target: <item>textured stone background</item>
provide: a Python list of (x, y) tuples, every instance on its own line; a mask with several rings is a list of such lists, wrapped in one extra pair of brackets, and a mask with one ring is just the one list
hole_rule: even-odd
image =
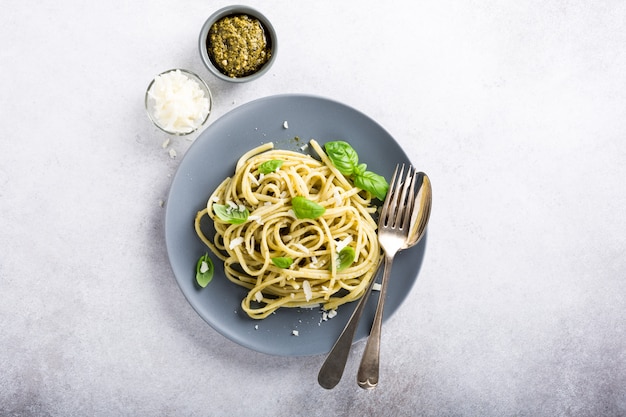
[[(0, 416), (236, 416), (349, 415), (438, 416), (626, 416), (626, 221), (623, 210), (626, 205), (626, 2), (615, 0), (584, 2), (559, 0), (507, 2), (495, 1), (247, 1), (272, 19), (280, 37), (279, 59), (268, 75), (250, 85), (226, 85), (203, 69), (195, 46), (204, 19), (225, 2), (180, 0), (83, 2), (5, 0), (0, 18), (0, 143), (3, 149), (0, 171)], [(425, 260), (411, 295), (384, 328), (381, 385), (373, 392), (362, 391), (353, 381), (363, 344), (355, 345), (344, 379), (333, 392), (319, 388), (315, 377), (324, 357), (284, 358), (255, 353), (224, 339), (199, 318), (180, 293), (169, 266), (163, 240), (163, 208), (171, 178), (191, 141), (173, 137), (170, 147), (179, 153), (173, 160), (160, 145), (166, 137), (149, 123), (143, 108), (143, 93), (153, 75), (176, 66), (202, 73), (214, 92), (214, 119), (246, 101), (278, 93), (312, 93), (342, 101), (373, 117), (401, 143), (416, 165), (431, 176), (435, 199)]]

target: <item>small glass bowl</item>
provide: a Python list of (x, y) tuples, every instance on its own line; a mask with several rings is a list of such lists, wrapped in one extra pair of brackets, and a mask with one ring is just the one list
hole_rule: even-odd
[[(178, 136), (182, 136), (190, 134), (196, 131), (203, 126), (204, 126), (208, 119), (212, 109), (213, 101), (211, 92), (208, 86), (199, 76), (192, 72), (184, 69), (171, 69), (158, 74), (150, 83), (146, 91), (145, 98), (145, 108), (150, 119), (154, 124), (157, 127), (165, 133)], [(188, 79), (196, 82), (198, 87), (204, 92), (204, 96), (208, 101), (208, 110), (205, 116), (200, 120), (196, 120), (194, 125), (185, 130), (174, 130), (170, 129), (166, 126), (162, 125), (155, 113), (155, 108), (156, 100), (149, 94), (156, 82), (158, 77), (178, 71)]]
[[(248, 82), (256, 79), (267, 73), (270, 68), (276, 59), (278, 48), (277, 36), (274, 28), (270, 21), (260, 12), (250, 7), (241, 5), (231, 5), (220, 9), (215, 12), (206, 20), (201, 29), (198, 41), (198, 45), (201, 59), (205, 66), (213, 75), (222, 80), (230, 82), (239, 83)], [(271, 52), (269, 60), (253, 73), (242, 77), (232, 77), (222, 72), (222, 69), (215, 64), (209, 54), (207, 45), (209, 32), (212, 26), (221, 19), (228, 16), (235, 16), (237, 15), (246, 15), (259, 21), (264, 30), (265, 36)]]

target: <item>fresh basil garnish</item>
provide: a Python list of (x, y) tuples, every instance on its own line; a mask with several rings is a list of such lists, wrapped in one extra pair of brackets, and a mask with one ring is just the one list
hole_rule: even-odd
[(342, 141), (333, 141), (325, 144), (326, 153), (333, 164), (343, 175), (349, 176), (353, 174), (358, 164), (358, 156), (356, 152), (349, 143)]
[(207, 253), (198, 259), (196, 267), (196, 281), (201, 288), (205, 288), (212, 279), (214, 274), (214, 266), (212, 261)]
[(333, 141), (325, 144), (326, 153), (333, 164), (342, 174), (352, 179), (354, 186), (363, 190), (368, 191), (381, 201), (385, 199), (389, 186), (385, 178), (373, 172), (366, 170), (368, 165), (359, 162), (358, 156), (356, 152), (349, 143), (342, 141)]
[(347, 268), (354, 262), (356, 254), (354, 248), (350, 247), (351, 246), (347, 246), (341, 250), (337, 255), (336, 270), (340, 271)]
[(247, 208), (243, 207), (238, 207), (236, 208), (229, 205), (213, 204), (213, 209), (215, 213), (222, 221), (227, 222), (233, 224), (241, 224), (245, 222), (249, 216), (249, 212)]
[(364, 171), (363, 174), (354, 177), (354, 185), (359, 188), (369, 191), (377, 198), (382, 201), (385, 199), (389, 186), (385, 178), (373, 172), (369, 171)]
[(260, 165), (258, 169), (260, 173), (264, 174), (268, 174), (274, 172), (280, 168), (282, 166), (283, 162), (282, 160), (269, 160), (264, 162)]
[(315, 219), (323, 215), (326, 209), (322, 206), (304, 197), (300, 196), (292, 197), (292, 206), (294, 213), (298, 219)]
[(275, 257), (271, 258), (271, 260), (274, 265), (280, 268), (285, 269), (289, 268), (293, 263), (293, 259), (289, 257)]

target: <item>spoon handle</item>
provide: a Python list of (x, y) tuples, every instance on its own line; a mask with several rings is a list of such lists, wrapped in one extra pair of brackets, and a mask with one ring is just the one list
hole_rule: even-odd
[(358, 326), (360, 318), (364, 310), (364, 308), (371, 293), (374, 282), (375, 284), (377, 274), (375, 274), (366, 291), (359, 301), (348, 322), (337, 340), (327, 356), (318, 374), (318, 382), (321, 387), (328, 389), (332, 389), (337, 385), (341, 378), (348, 358), (355, 332)]

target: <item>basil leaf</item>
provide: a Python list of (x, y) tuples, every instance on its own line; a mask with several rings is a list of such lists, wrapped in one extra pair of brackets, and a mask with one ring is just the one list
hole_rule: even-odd
[(355, 150), (351, 146), (350, 144), (344, 141), (333, 141), (325, 144), (326, 153), (333, 164), (342, 174), (348, 176), (353, 174), (358, 165), (358, 156)]
[(201, 288), (205, 288), (212, 279), (214, 274), (214, 266), (212, 261), (207, 253), (198, 259), (196, 267), (196, 281)]
[(289, 257), (274, 257), (270, 259), (274, 265), (280, 268), (285, 269), (289, 268), (292, 263), (293, 263), (293, 259)]
[(270, 160), (262, 163), (258, 168), (260, 173), (264, 174), (268, 174), (274, 172), (280, 168), (282, 166), (283, 162), (282, 160)]
[(353, 175), (356, 176), (363, 175), (366, 171), (367, 165), (363, 163), (360, 163), (355, 169)]
[(354, 185), (359, 188), (370, 192), (377, 198), (382, 201), (384, 201), (389, 185), (385, 178), (373, 172), (369, 171), (366, 171), (362, 174), (354, 177)]
[(338, 253), (336, 261), (337, 267), (336, 265), (336, 270), (339, 271), (343, 270), (350, 266), (354, 262), (356, 254), (354, 248), (350, 247), (351, 246), (347, 246)]
[(294, 213), (298, 219), (315, 219), (323, 215), (326, 209), (322, 206), (306, 198), (301, 196), (296, 197), (292, 198), (292, 206)]
[(227, 205), (213, 204), (213, 209), (216, 215), (223, 221), (233, 224), (240, 224), (245, 223), (249, 215), (249, 212), (247, 208), (243, 208), (243, 210)]
[(367, 165), (363, 163), (359, 163), (358, 155), (348, 142), (342, 141), (333, 141), (325, 144), (326, 153), (333, 164), (342, 174), (348, 176), (352, 181), (354, 186), (370, 192), (377, 198), (384, 201), (389, 186), (384, 177), (367, 170)]

